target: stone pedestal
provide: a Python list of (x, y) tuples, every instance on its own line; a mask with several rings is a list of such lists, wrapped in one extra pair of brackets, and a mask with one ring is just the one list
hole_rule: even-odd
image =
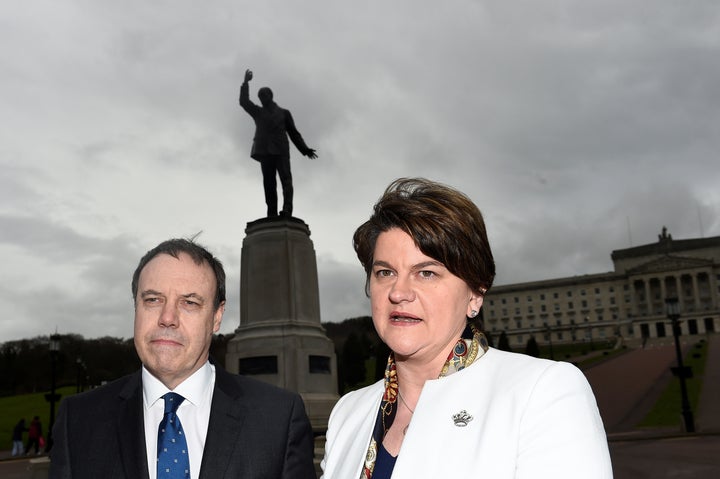
[(334, 346), (321, 325), (316, 258), (308, 227), (300, 218), (265, 218), (247, 224), (242, 248), (240, 292), (240, 324), (228, 345), (225, 365), (230, 372), (248, 375), (283, 388), (298, 392), (302, 396), (314, 430), (318, 433), (325, 432), (330, 411), (337, 400), (337, 370)]

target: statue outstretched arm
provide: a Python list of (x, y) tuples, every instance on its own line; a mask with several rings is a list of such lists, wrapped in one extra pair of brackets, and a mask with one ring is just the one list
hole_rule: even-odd
[(254, 117), (255, 112), (258, 108), (249, 98), (249, 82), (253, 77), (252, 71), (248, 69), (245, 73), (244, 80), (240, 88), (239, 103), (242, 108), (247, 111), (250, 115)]

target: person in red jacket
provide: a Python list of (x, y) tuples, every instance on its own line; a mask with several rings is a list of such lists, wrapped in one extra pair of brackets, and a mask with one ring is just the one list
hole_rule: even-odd
[(42, 437), (42, 425), (40, 421), (38, 416), (34, 416), (34, 417), (29, 426), (28, 431), (28, 441), (25, 449), (25, 453), (28, 454), (30, 453), (30, 448), (34, 445), (36, 455), (40, 453), (40, 440)]

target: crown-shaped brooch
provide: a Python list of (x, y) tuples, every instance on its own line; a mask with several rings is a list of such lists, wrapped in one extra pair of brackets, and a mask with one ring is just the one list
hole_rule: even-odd
[(460, 412), (455, 414), (452, 416), (455, 426), (460, 427), (466, 427), (469, 422), (473, 420), (473, 415), (468, 414), (466, 410), (461, 410)]

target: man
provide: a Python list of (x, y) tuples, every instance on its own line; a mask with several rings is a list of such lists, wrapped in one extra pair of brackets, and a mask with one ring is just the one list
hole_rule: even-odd
[[(240, 478), (315, 479), (312, 430), (299, 395), (241, 376), (232, 375), (208, 361), (212, 335), (219, 330), (225, 305), (225, 274), (221, 263), (202, 247), (189, 240), (173, 239), (161, 243), (142, 258), (133, 276), (132, 289), (135, 306), (134, 343), (142, 364), (141, 371), (89, 392), (67, 398), (61, 404), (53, 432), (54, 446), (51, 452), (50, 478), (154, 479), (182, 477), (195, 479)], [(168, 472), (179, 465), (181, 470), (177, 477)]]
[(241, 107), (254, 119), (256, 127), (251, 153), (252, 158), (260, 162), (263, 176), (263, 183), (268, 217), (274, 217), (278, 215), (277, 206), (277, 192), (276, 173), (280, 178), (283, 194), (283, 205), (280, 216), (291, 216), (293, 207), (293, 193), (288, 136), (303, 155), (313, 159), (317, 158), (316, 151), (306, 145), (301, 135), (295, 126), (291, 113), (287, 110), (280, 107), (273, 101), (273, 94), (269, 87), (264, 87), (257, 91), (262, 107), (253, 103), (249, 98), (249, 82), (253, 77), (252, 71), (246, 70), (244, 80), (241, 86), (239, 102)]

